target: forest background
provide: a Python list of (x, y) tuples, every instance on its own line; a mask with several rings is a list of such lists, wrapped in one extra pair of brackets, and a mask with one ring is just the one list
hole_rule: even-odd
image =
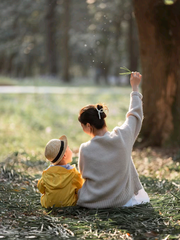
[(132, 4), (130, 0), (124, 1), (117, 0), (112, 2), (108, 1), (99, 1), (91, 0), (85, 1), (79, 0), (78, 2), (73, 0), (37, 0), (31, 1), (29, 0), (7, 1), (2, 0), (0, 4), (1, 12), (0, 59), (0, 68), (1, 74), (7, 75), (12, 77), (21, 78), (32, 76), (54, 76), (65, 82), (71, 82), (76, 77), (94, 78), (96, 84), (102, 75), (104, 82), (108, 83), (110, 77), (114, 78), (115, 81), (119, 82), (119, 69), (120, 65), (125, 65), (131, 69), (137, 70), (139, 63), (139, 58), (137, 28), (135, 26), (135, 19), (132, 13)]
[[(2, 148), (1, 153), (3, 158), (10, 152), (20, 149), (29, 149), (34, 150), (39, 148), (43, 156), (43, 149), (48, 139), (57, 137), (57, 131), (61, 134), (67, 134), (72, 148), (78, 149), (81, 143), (88, 139), (81, 131), (77, 118), (79, 110), (82, 106), (90, 103), (105, 102), (111, 108), (114, 102), (118, 102), (117, 106), (112, 108), (112, 116), (115, 115), (109, 124), (109, 130), (124, 120), (125, 112), (128, 108), (128, 100), (118, 101), (118, 93), (127, 97), (130, 92), (128, 76), (120, 76), (120, 67), (124, 65), (133, 70), (140, 70), (140, 61), (138, 47), (138, 34), (134, 15), (132, 11), (132, 1), (122, 1), (118, 0), (113, 2), (88, 0), (89, 1), (57, 0), (0, 1), (1, 16), (0, 41), (0, 63), (1, 85), (45, 86), (50, 87), (56, 86), (65, 87), (64, 94), (38, 94), (6, 95), (1, 94), (1, 110), (2, 114), (1, 135)], [(69, 98), (72, 87), (76, 87), (75, 93)], [(104, 87), (107, 92), (106, 96), (102, 97)], [(21, 143), (18, 142), (22, 135), (24, 139)], [(30, 137), (30, 133), (34, 133), (32, 137)], [(83, 94), (80, 99), (79, 93)], [(90, 96), (87, 91), (92, 92)]]

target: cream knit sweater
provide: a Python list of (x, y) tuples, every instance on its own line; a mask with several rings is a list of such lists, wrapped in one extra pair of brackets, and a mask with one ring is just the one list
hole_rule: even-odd
[(79, 163), (79, 169), (85, 181), (83, 186), (78, 192), (78, 200), (77, 205), (89, 208), (99, 208), (118, 207), (122, 206), (128, 202), (135, 193), (136, 195), (142, 187), (141, 183), (131, 157), (132, 148), (141, 128), (143, 116), (142, 105), (142, 95), (138, 92), (132, 92), (131, 95), (129, 110), (127, 114), (125, 123), (120, 127), (115, 127), (112, 132), (106, 132), (104, 136), (96, 136), (91, 140), (85, 143), (80, 146)]

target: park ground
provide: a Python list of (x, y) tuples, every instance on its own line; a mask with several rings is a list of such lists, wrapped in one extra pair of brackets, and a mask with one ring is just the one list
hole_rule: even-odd
[[(42, 171), (48, 166), (48, 162), (44, 158), (43, 152), (45, 144), (52, 138), (65, 134), (68, 136), (69, 144), (73, 151), (73, 164), (77, 163), (79, 145), (83, 142), (88, 140), (88, 136), (83, 133), (77, 121), (77, 115), (80, 108), (89, 103), (106, 102), (109, 108), (109, 115), (107, 121), (110, 130), (115, 126), (123, 123), (128, 108), (130, 87), (112, 87), (108, 88), (99, 86), (98, 91), (93, 91), (87, 95), (83, 91), (65, 94), (32, 94), (28, 93), (24, 94), (0, 94), (0, 143), (1, 147), (0, 160), (1, 171), (0, 174), (0, 238), (3, 239), (165, 239), (180, 239), (180, 179), (179, 175), (180, 167), (180, 154), (179, 149), (167, 147), (162, 149), (156, 148), (134, 148), (132, 154), (137, 169), (144, 187), (148, 193), (151, 200), (150, 204), (126, 208), (98, 209), (91, 209), (81, 208), (77, 206), (71, 207), (52, 209), (45, 209), (40, 206), (40, 195), (37, 189), (37, 179), (40, 178)], [(137, 142), (141, 142), (140, 136)], [(119, 94), (114, 93), (119, 90)], [(105, 88), (106, 91), (101, 91)]]

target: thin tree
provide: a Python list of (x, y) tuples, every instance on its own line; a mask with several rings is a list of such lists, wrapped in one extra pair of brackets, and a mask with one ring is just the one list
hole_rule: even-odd
[(70, 65), (70, 58), (69, 43), (69, 39), (70, 21), (70, 8), (71, 0), (64, 0), (63, 3), (64, 8), (63, 23), (63, 49), (62, 47), (63, 55), (63, 77), (63, 81), (68, 82), (70, 82), (70, 73), (69, 69)]
[(47, 62), (49, 74), (55, 76), (57, 75), (57, 64), (56, 49), (55, 32), (56, 34), (55, 18), (56, 0), (46, 0), (47, 4), (47, 10), (45, 18), (46, 18), (46, 25), (47, 33), (46, 37), (47, 41)]
[(132, 4), (131, 3), (129, 10), (128, 30), (128, 38), (129, 60), (129, 70), (130, 68), (133, 72), (134, 71), (138, 69), (139, 55), (139, 47), (138, 36), (136, 24), (134, 15), (133, 10)]

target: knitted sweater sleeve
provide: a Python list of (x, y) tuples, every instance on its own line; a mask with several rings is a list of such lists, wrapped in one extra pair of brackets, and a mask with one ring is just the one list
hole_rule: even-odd
[[(87, 178), (87, 174), (89, 171), (89, 166), (91, 166), (91, 164), (88, 160), (87, 162), (87, 158), (91, 155), (90, 154), (87, 148), (87, 143), (82, 143), (84, 144), (81, 144), (79, 151), (78, 167), (79, 171), (82, 176), (83, 180), (86, 180)], [(84, 153), (86, 153), (86, 156), (84, 156)]]
[[(79, 149), (79, 157), (78, 164), (78, 168), (81, 174), (82, 174), (83, 170), (83, 167), (84, 163), (83, 165), (82, 152), (82, 143)], [(83, 175), (82, 176), (84, 179)]]
[(131, 92), (130, 97), (130, 102), (129, 109), (126, 115), (126, 120), (124, 124), (124, 128), (129, 128), (129, 129), (131, 136), (133, 145), (140, 131), (142, 125), (143, 117), (142, 99), (142, 94), (134, 91), (135, 92)]

